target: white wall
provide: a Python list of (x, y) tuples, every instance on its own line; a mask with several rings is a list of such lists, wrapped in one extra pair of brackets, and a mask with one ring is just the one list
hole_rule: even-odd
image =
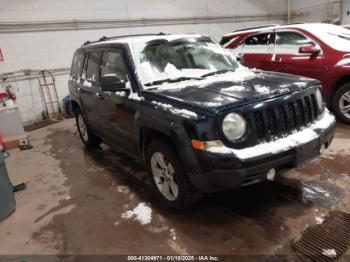
[[(84, 41), (97, 39), (104, 35), (108, 36), (115, 35), (155, 32), (178, 33), (197, 33), (208, 34), (219, 40), (222, 34), (241, 28), (271, 23), (285, 23), (284, 18), (262, 21), (258, 16), (266, 16), (278, 14), (286, 15), (287, 5), (285, 0), (161, 0), (106, 0), (102, 1), (88, 0), (77, 0), (73, 1), (65, 0), (18, 0), (14, 1), (0, 0), (0, 45), (5, 61), (0, 63), (0, 74), (6, 72), (25, 69), (46, 69), (69, 68), (73, 53)], [(5, 33), (1, 29), (13, 22), (25, 22), (29, 24), (34, 21), (58, 21), (114, 19), (165, 18), (190, 17), (205, 17), (207, 16), (213, 17), (234, 16), (246, 16), (243, 22), (236, 23), (232, 22), (204, 24), (195, 24), (139, 27), (108, 29), (70, 30), (37, 32)], [(25, 123), (40, 119), (43, 106), (38, 92), (37, 80), (14, 82), (18, 95), (18, 103)], [(67, 94), (67, 76), (57, 76), (57, 87), (61, 98)]]
[(342, 16), (343, 20), (343, 24), (350, 24), (350, 0), (343, 0), (343, 12)]
[(291, 10), (294, 15), (302, 13), (305, 16), (298, 17), (293, 19), (294, 22), (321, 22), (327, 20), (333, 23), (337, 22), (341, 22), (343, 15), (341, 11), (341, 5), (350, 5), (350, 0), (306, 0), (308, 1), (302, 0), (291, 0)]

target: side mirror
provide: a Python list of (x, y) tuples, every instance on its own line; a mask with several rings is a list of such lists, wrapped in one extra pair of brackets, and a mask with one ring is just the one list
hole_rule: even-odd
[(108, 74), (110, 75), (106, 75), (100, 78), (101, 89), (104, 91), (109, 91), (113, 92), (118, 91), (126, 91), (126, 84), (118, 75), (114, 74)]
[(320, 53), (321, 51), (322, 50), (318, 47), (312, 44), (306, 44), (308, 45), (304, 45), (299, 48), (299, 53), (303, 54), (307, 54), (316, 55)]

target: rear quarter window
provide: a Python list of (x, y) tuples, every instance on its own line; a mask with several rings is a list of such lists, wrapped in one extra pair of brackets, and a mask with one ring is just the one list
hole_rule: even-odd
[(73, 58), (71, 69), (71, 80), (77, 81), (79, 79), (81, 70), (82, 68), (83, 60), (84, 56), (83, 53), (79, 52), (76, 52)]

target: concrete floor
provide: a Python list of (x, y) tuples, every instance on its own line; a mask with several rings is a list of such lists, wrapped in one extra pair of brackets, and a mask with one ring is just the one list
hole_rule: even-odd
[[(119, 153), (112, 153), (105, 145), (101, 150), (90, 152), (85, 150), (77, 134), (74, 120), (70, 119), (29, 133), (34, 148), (26, 151), (10, 150), (11, 157), (7, 159), (7, 167), (13, 183), (26, 182), (28, 186), (26, 190), (16, 193), (17, 211), (7, 219), (0, 223), (0, 254), (129, 254), (214, 254), (218, 255), (247, 254), (253, 255), (292, 254), (290, 243), (306, 226), (316, 224), (317, 220), (331, 209), (339, 209), (350, 213), (350, 127), (338, 124), (335, 140), (329, 149), (320, 157), (299, 170), (293, 170), (277, 181), (243, 188), (230, 192), (214, 194), (206, 197), (195, 209), (184, 214), (172, 214), (159, 209), (151, 204), (143, 167), (126, 155)], [(152, 208), (152, 222), (143, 226), (137, 220), (121, 218), (123, 213), (136, 207), (140, 202), (144, 202)]]

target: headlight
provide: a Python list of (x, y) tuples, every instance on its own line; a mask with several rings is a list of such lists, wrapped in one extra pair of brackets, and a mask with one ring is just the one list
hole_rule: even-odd
[(319, 88), (317, 88), (316, 95), (317, 105), (320, 111), (321, 109), (322, 111), (323, 103), (323, 99), (322, 94)]
[(236, 113), (230, 113), (224, 118), (223, 122), (222, 127), (223, 132), (227, 139), (231, 140), (236, 140), (240, 138), (245, 134), (246, 130), (246, 122), (244, 118), (238, 114)]

